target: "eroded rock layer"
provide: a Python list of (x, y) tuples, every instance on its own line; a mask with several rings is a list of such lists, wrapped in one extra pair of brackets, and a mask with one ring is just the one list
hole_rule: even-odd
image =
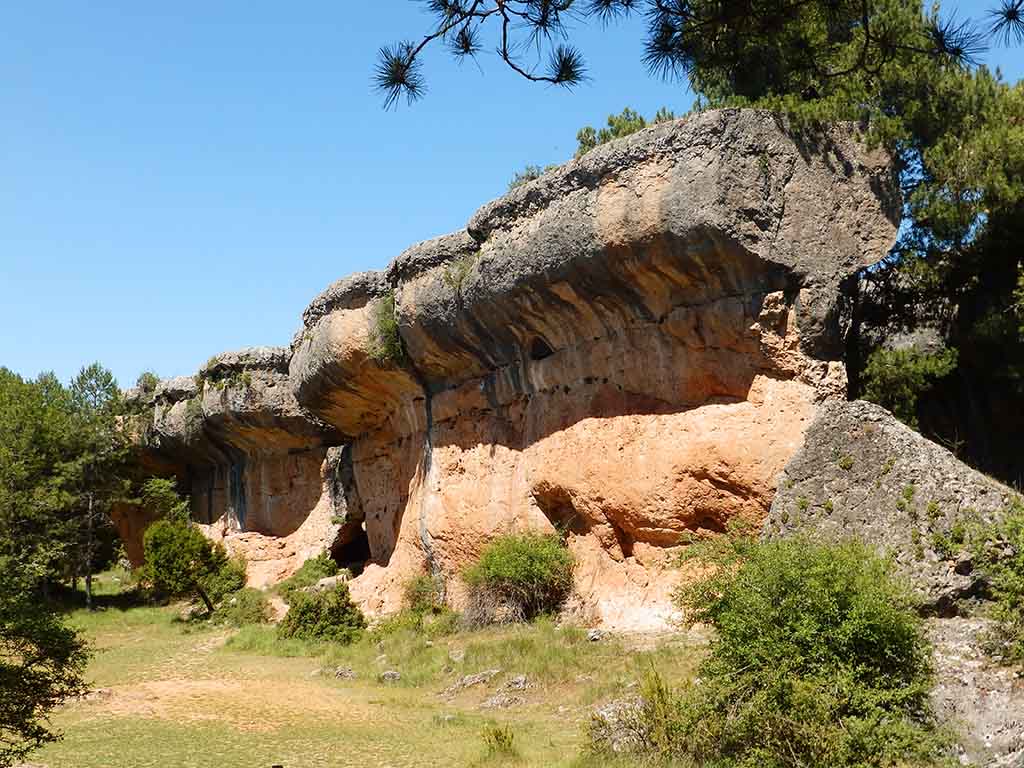
[[(700, 114), (603, 146), (480, 209), (464, 231), (414, 246), (382, 272), (362, 273), (339, 281), (312, 302), (290, 349), (261, 353), (259, 365), (226, 355), (209, 365), (199, 384), (165, 382), (157, 392), (154, 424), (160, 452), (183, 457), (200, 520), (219, 520), (231, 543), (256, 533), (285, 547), (304, 526), (323, 532), (322, 542), (352, 557), (362, 548), (366, 569), (352, 583), (352, 592), (371, 612), (395, 609), (405, 579), (427, 570), (445, 578), (456, 602), (460, 595), (459, 574), (493, 535), (522, 529), (564, 530), (576, 557), (580, 608), (607, 625), (639, 628), (664, 622), (673, 578), (666, 562), (684, 530), (721, 530), (731, 518), (765, 519), (780, 475), (822, 402), (845, 395), (840, 284), (858, 269), (883, 257), (895, 237), (896, 205), (887, 157), (865, 151), (844, 128), (811, 142), (797, 138), (768, 113), (732, 110)], [(345, 444), (331, 461), (327, 447)]]

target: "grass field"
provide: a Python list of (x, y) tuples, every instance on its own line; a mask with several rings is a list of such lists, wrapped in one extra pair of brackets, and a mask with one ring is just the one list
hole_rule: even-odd
[[(626, 694), (652, 664), (671, 682), (689, 676), (701, 653), (682, 636), (649, 640), (608, 637), (590, 643), (585, 632), (543, 621), (533, 625), (465, 633), (432, 639), (408, 630), (377, 641), (367, 639), (347, 648), (276, 642), (272, 627), (250, 627), (239, 631), (180, 621), (181, 607), (134, 606), (117, 597), (118, 584), (109, 573), (99, 581), (103, 611), (73, 610), (71, 620), (91, 642), (94, 652), (88, 675), (95, 690), (87, 699), (66, 706), (53, 719), (66, 738), (32, 755), (31, 765), (49, 768), (271, 768), (459, 766), (490, 765), (577, 766), (593, 705)], [(493, 726), (510, 728), (517, 757), (488, 754), (482, 733)], [(522, 700), (503, 709), (484, 706), (515, 675), (527, 675), (528, 689), (508, 693)], [(463, 676), (491, 669), (502, 670), (488, 682), (445, 696), (444, 691)], [(382, 682), (379, 675), (391, 669), (401, 673), (398, 682)], [(337, 679), (337, 667), (352, 669), (356, 679)]]

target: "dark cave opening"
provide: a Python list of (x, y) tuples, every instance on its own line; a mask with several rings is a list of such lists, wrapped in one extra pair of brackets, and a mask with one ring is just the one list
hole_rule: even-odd
[(340, 568), (347, 569), (353, 577), (360, 575), (371, 558), (371, 553), (368, 535), (362, 524), (343, 528), (331, 550), (331, 556)]
[(554, 351), (548, 343), (543, 338), (538, 336), (533, 339), (530, 349), (530, 356), (532, 360), (537, 361), (542, 360), (553, 355)]

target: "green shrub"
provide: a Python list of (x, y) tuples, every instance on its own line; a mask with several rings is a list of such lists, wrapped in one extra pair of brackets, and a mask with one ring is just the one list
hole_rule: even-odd
[(285, 602), (291, 602), (295, 594), (315, 584), (322, 579), (337, 575), (339, 571), (339, 567), (336, 562), (331, 559), (329, 553), (325, 552), (317, 556), (306, 560), (294, 574), (277, 585), (276, 590)]
[[(586, 126), (577, 133), (578, 148), (574, 157), (578, 158), (600, 145), (635, 133), (647, 127), (648, 123), (643, 116), (628, 107), (619, 114), (607, 116), (607, 127), (596, 130), (591, 126)], [(675, 119), (675, 114), (663, 106), (657, 112), (650, 124), (655, 124)]]
[(449, 288), (457, 294), (461, 295), (462, 286), (480, 255), (480, 251), (476, 251), (471, 253), (454, 258), (444, 265), (442, 276), (444, 281)]
[(228, 567), (228, 558), (222, 545), (211, 542), (198, 529), (186, 522), (165, 519), (153, 523), (146, 531), (144, 537), (144, 577), (155, 589), (172, 597), (191, 595), (199, 596), (210, 613), (214, 608), (213, 600), (207, 590), (207, 585), (218, 580), (222, 570)]
[(246, 563), (244, 558), (239, 555), (231, 558), (225, 558), (218, 569), (203, 579), (202, 585), (204, 589), (215, 604), (221, 602), (225, 597), (242, 589), (246, 582)]
[(376, 301), (371, 307), (371, 320), (369, 354), (371, 358), (379, 363), (400, 362), (404, 360), (404, 350), (401, 340), (396, 312), (396, 299), (393, 291)]
[(304, 640), (322, 640), (348, 644), (359, 637), (366, 625), (365, 617), (351, 599), (347, 585), (343, 583), (333, 589), (315, 593), (295, 593), (292, 598), (291, 606), (278, 628), (278, 635), (283, 638), (296, 638)]
[(270, 606), (265, 594), (260, 590), (252, 588), (244, 588), (230, 596), (219, 605), (215, 611), (212, 618), (214, 622), (226, 624), (236, 627), (267, 623), (270, 619)]
[(542, 168), (541, 166), (528, 164), (522, 171), (518, 171), (510, 181), (508, 185), (508, 191), (511, 191), (523, 185), (539, 178), (545, 173), (558, 167), (558, 165), (548, 165)]
[(820, 544), (801, 538), (762, 542), (746, 537), (726, 536), (688, 548), (687, 559), (698, 558), (711, 566), (704, 578), (680, 588), (674, 597), (689, 621), (711, 624), (717, 632), (697, 672), (700, 682), (675, 693), (655, 679), (647, 681), (642, 718), (648, 753), (722, 768), (764, 766), (827, 768), (934, 764), (945, 745), (928, 710), (932, 679), (930, 648), (910, 593), (892, 578), (890, 563), (859, 543)]
[(1004, 660), (1015, 663), (1024, 663), (1024, 506), (1019, 499), (1015, 499), (1005, 514), (1002, 522), (982, 528), (972, 536), (972, 549), (979, 568), (988, 581), (994, 602), (993, 614), (999, 624), (994, 637), (996, 649)]
[(951, 373), (957, 367), (957, 354), (955, 350), (945, 350), (934, 353), (924, 352), (913, 349), (878, 349), (870, 354), (864, 372), (864, 385), (863, 398), (886, 408), (907, 425), (916, 428), (918, 424), (917, 413), (917, 403), (919, 396), (925, 392), (936, 382)]
[(478, 562), (464, 573), (464, 580), (469, 588), (469, 605), (467, 618), (469, 623), (478, 625), (500, 621), (516, 621), (529, 620), (541, 614), (554, 611), (561, 607), (572, 590), (574, 561), (572, 555), (558, 536), (528, 533), (504, 535), (494, 540), (484, 549)]
[(444, 596), (444, 583), (440, 578), (430, 575), (424, 574), (411, 579), (403, 586), (403, 609), (416, 613), (440, 613), (445, 609)]
[(136, 387), (142, 391), (149, 394), (154, 392), (159, 383), (159, 379), (158, 375), (151, 371), (143, 371), (138, 377), (136, 381)]
[(509, 725), (500, 725), (494, 724), (485, 726), (481, 734), (485, 747), (485, 753), (487, 758), (500, 757), (506, 758), (519, 756), (514, 743), (514, 734)]
[(178, 492), (175, 480), (171, 479), (153, 477), (144, 482), (141, 489), (141, 498), (144, 508), (156, 518), (186, 523), (190, 521), (190, 507), (188, 499), (180, 496)]

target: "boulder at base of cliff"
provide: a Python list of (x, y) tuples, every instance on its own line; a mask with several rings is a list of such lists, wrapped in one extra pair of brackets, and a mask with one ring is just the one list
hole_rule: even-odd
[(953, 454), (909, 428), (884, 409), (868, 402), (831, 402), (820, 409), (806, 434), (803, 446), (786, 465), (764, 529), (768, 536), (806, 531), (836, 539), (857, 538), (893, 552), (900, 572), (908, 577), (929, 610), (941, 614), (955, 613), (958, 602), (977, 595), (981, 584), (961, 543), (961, 531), (974, 521), (989, 522), (999, 516), (1015, 494), (1013, 490), (961, 463)]

